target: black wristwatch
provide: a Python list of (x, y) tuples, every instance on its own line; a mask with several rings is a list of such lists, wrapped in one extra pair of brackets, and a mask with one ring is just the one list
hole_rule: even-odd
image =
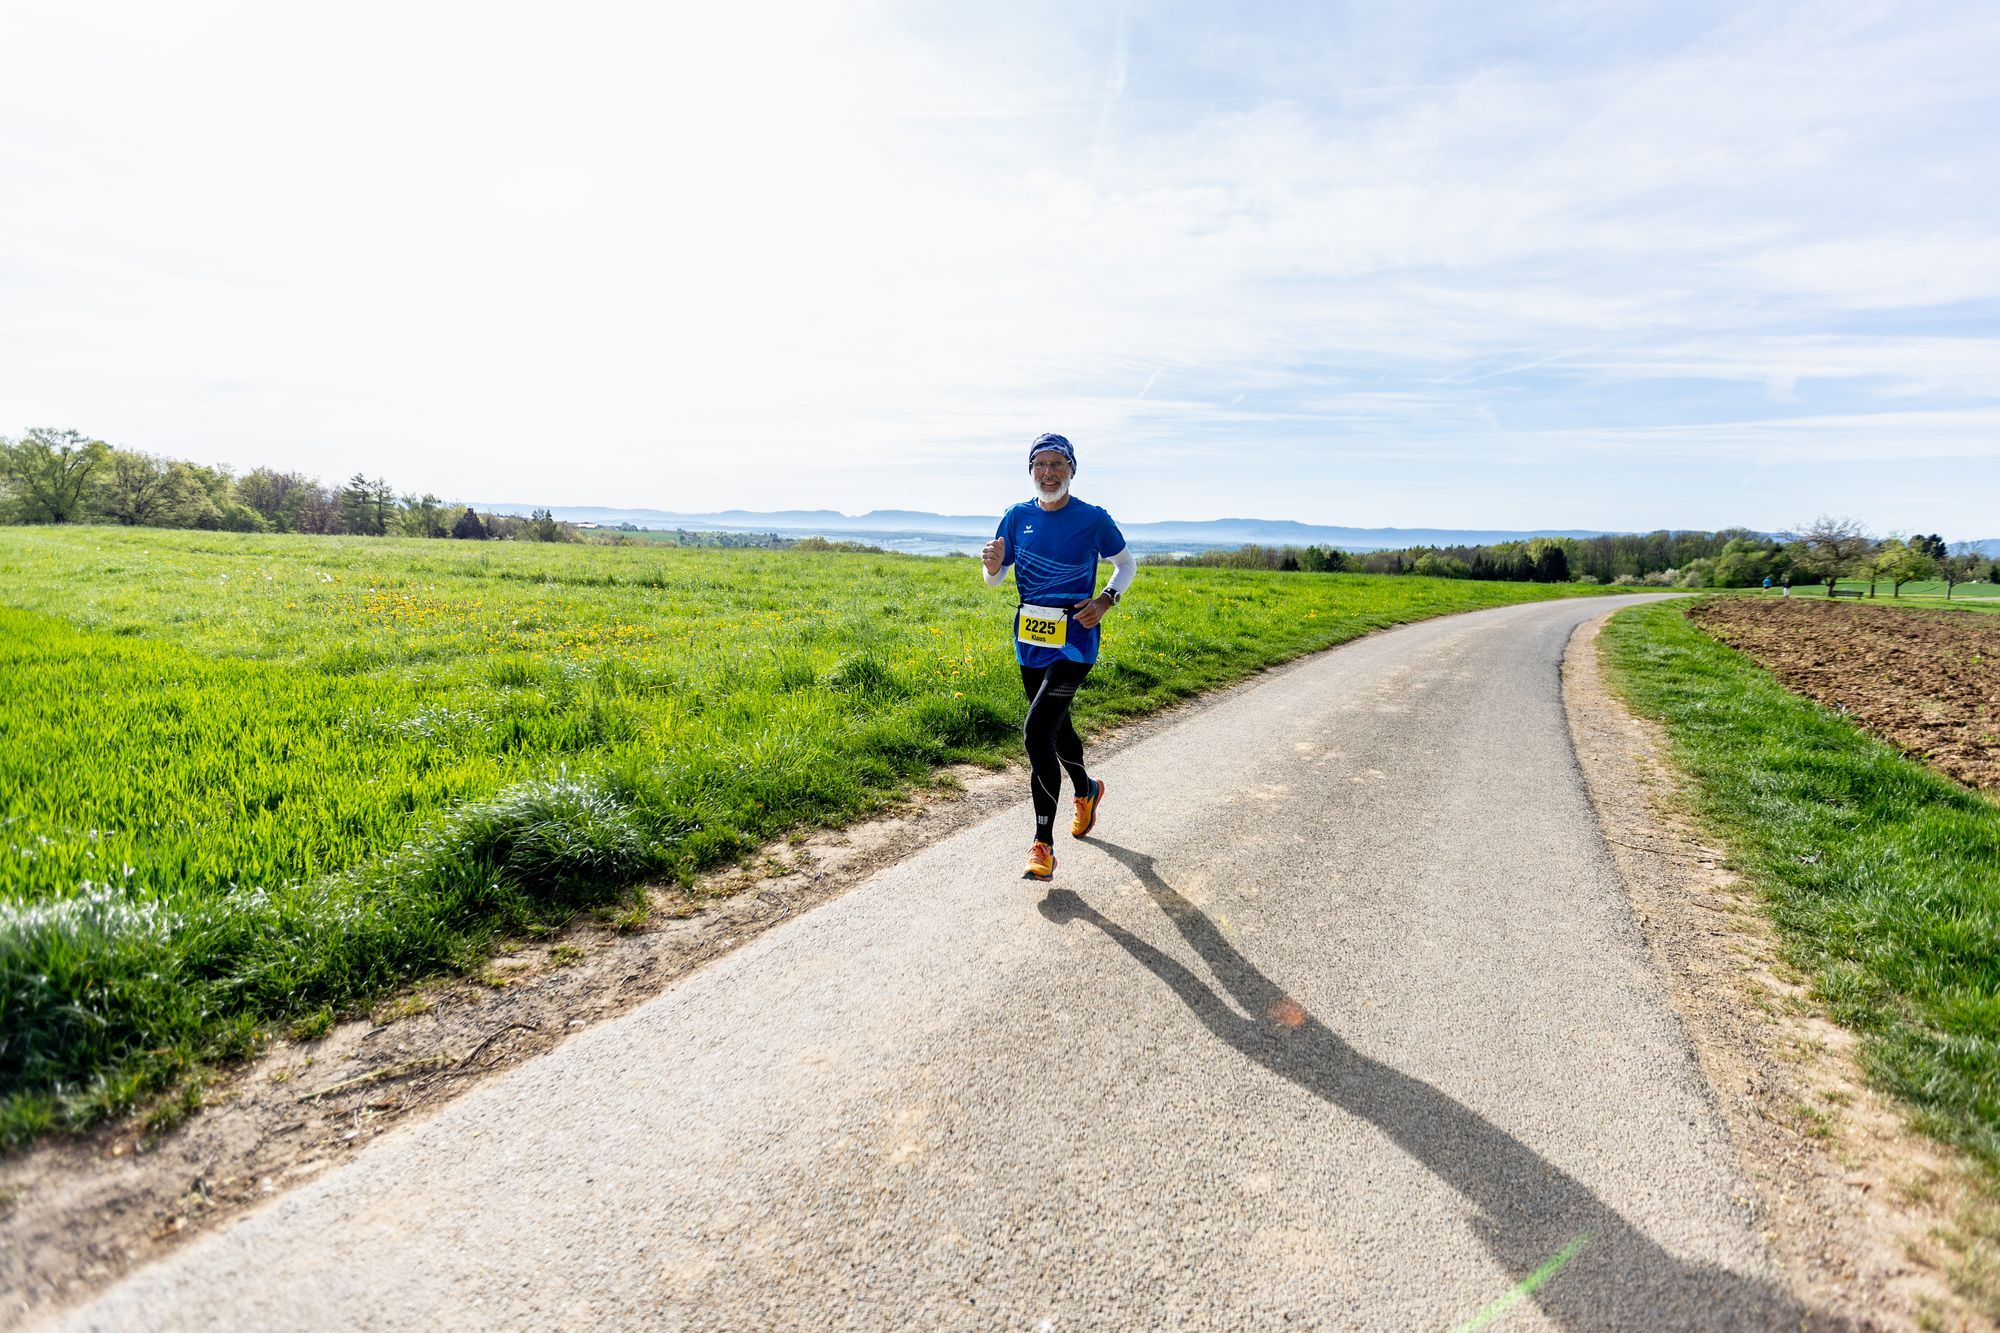
[(1113, 606), (1117, 605), (1121, 599), (1121, 595), (1119, 591), (1107, 584), (1107, 586), (1104, 590), (1104, 595), (1108, 597)]

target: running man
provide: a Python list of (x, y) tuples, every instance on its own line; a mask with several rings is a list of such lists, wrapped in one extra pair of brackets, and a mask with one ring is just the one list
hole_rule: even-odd
[[(1029, 465), (1036, 498), (1016, 504), (1002, 517), (994, 539), (981, 551), (987, 586), (1001, 586), (1007, 566), (1014, 566), (1019, 603), (1014, 623), (1017, 659), (1030, 705), (1024, 730), (1035, 815), (1035, 836), (1023, 878), (1047, 882), (1054, 873), (1053, 828), (1064, 772), (1069, 775), (1076, 805), (1070, 834), (1080, 839), (1092, 829), (1106, 786), (1086, 774), (1081, 741), (1069, 719), (1073, 697), (1098, 656), (1099, 622), (1133, 580), (1137, 568), (1121, 532), (1106, 510), (1073, 498), (1068, 489), (1077, 467), (1073, 447), (1063, 435), (1043, 434), (1031, 444)], [(1115, 569), (1103, 593), (1093, 596), (1099, 560), (1109, 558)]]

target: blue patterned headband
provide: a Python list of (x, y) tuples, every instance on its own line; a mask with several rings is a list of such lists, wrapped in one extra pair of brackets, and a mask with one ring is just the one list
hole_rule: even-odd
[(1038, 453), (1049, 451), (1058, 452), (1067, 462), (1073, 476), (1078, 469), (1074, 450), (1067, 438), (1059, 434), (1045, 433), (1034, 441), (1030, 449), (1030, 466)]

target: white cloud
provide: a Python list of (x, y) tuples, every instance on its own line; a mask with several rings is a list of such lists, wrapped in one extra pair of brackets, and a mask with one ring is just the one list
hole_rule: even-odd
[[(967, 12), (796, 4), (748, 8), (490, 7), (48, 6), (13, 20), (37, 52), (0, 94), (0, 412), (192, 456), (386, 472), (411, 486), (579, 502), (607, 496), (679, 507), (893, 504), (966, 510), (1013, 477), (1021, 440), (1064, 428), (1103, 464), (1144, 468), (1161, 517), (1309, 505), (1328, 521), (1375, 522), (1357, 503), (1396, 507), (1395, 522), (1494, 495), (1490, 483), (1456, 497), (1440, 466), (1475, 456), (1552, 465), (1570, 453), (1679, 459), (1726, 486), (1725, 458), (1792, 459), (1817, 430), (1838, 450), (1861, 451), (1869, 412), (1927, 457), (1985, 458), (1967, 419), (2000, 401), (1993, 316), (2000, 278), (1990, 123), (2000, 28), (1983, 7), (1765, 6), (1707, 21), (1698, 9), (1524, 10), (1486, 20), (1354, 13), (1338, 35), (1311, 18), (1234, 30), (1183, 10)], [(1545, 500), (1585, 524), (1628, 498), (1583, 470)], [(1211, 460), (1259, 458), (1256, 475), (1217, 487)], [(1360, 457), (1385, 464), (1363, 487), (1342, 471)]]

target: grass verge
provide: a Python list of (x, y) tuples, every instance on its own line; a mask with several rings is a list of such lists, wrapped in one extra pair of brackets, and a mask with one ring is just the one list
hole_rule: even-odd
[(1697, 813), (1732, 849), (1734, 866), (1767, 897), (1786, 959), (1801, 970), (1835, 1019), (1859, 1034), (1859, 1057), (1871, 1078), (1908, 1104), (1920, 1129), (1971, 1154), (1989, 1186), (2000, 1182), (2000, 807), (1890, 750), (1831, 710), (1792, 694), (1747, 658), (1695, 629), (1677, 603), (1629, 609), (1612, 618), (1600, 639), (1613, 684), (1640, 713), (1665, 725), (1677, 764), (1689, 777)]

